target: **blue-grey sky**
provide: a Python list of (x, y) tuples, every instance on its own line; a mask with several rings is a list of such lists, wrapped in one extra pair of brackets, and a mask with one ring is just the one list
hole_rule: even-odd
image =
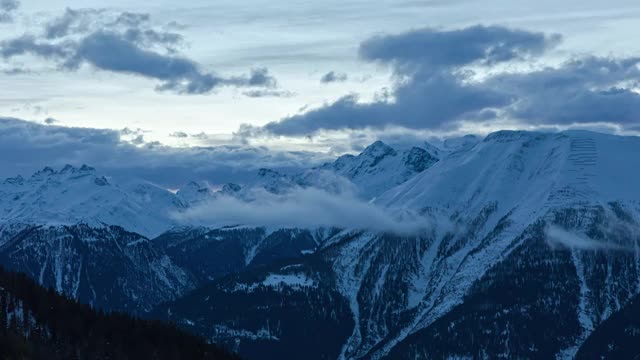
[(556, 0), (523, 1), (503, 0), (380, 0), (275, 1), (259, 0), (112, 1), (0, 0), (0, 117), (18, 118), (54, 126), (134, 130), (120, 134), (123, 139), (139, 145), (155, 141), (174, 146), (263, 144), (278, 150), (316, 150), (333, 153), (353, 150), (376, 137), (415, 138), (471, 132), (482, 133), (502, 128), (549, 129), (577, 126), (631, 134), (639, 130), (640, 101), (637, 94), (638, 71), (640, 2), (629, 0), (596, 1)]

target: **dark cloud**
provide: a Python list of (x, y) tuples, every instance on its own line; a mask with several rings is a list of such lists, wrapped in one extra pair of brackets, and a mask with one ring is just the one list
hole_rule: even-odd
[(488, 65), (540, 55), (560, 41), (560, 35), (545, 36), (545, 34), (507, 28), (499, 26), (482, 26), (478, 25), (458, 30), (444, 31), (433, 29), (421, 29), (397, 35), (377, 36), (365, 41), (360, 45), (359, 52), (360, 57), (366, 60), (394, 64), (397, 70), (416, 67), (431, 71), (441, 68), (455, 68), (473, 63)]
[(59, 121), (54, 118), (50, 117), (49, 117), (44, 120), (44, 122), (45, 124), (50, 125), (54, 124), (58, 122)]
[(63, 15), (53, 19), (44, 25), (44, 37), (48, 39), (56, 39), (65, 37), (72, 34), (84, 33), (90, 30), (92, 26), (96, 23), (95, 17), (105, 13), (104, 11), (99, 9), (80, 9), (76, 10), (67, 8)]
[(323, 84), (338, 82), (343, 82), (347, 80), (348, 78), (347, 74), (342, 73), (338, 73), (334, 71), (330, 71), (322, 76), (320, 80)]
[(74, 10), (67, 8), (64, 14), (46, 24), (41, 39), (33, 35), (28, 35), (0, 42), (0, 56), (6, 59), (28, 54), (55, 61), (61, 68), (68, 70), (77, 70), (83, 63), (101, 70), (140, 76), (161, 81), (156, 88), (161, 91), (172, 91), (183, 94), (205, 94), (224, 86), (259, 88), (275, 88), (278, 84), (265, 68), (255, 68), (249, 75), (225, 77), (206, 70), (196, 62), (178, 54), (177, 48), (182, 44), (184, 38), (179, 34), (153, 28), (148, 14), (124, 12), (115, 15), (105, 10), (93, 9)]
[(181, 93), (205, 93), (220, 85), (224, 80), (212, 74), (202, 72), (196, 63), (188, 59), (174, 56), (161, 54), (140, 48), (134, 42), (130, 41), (120, 34), (100, 31), (91, 34), (78, 43), (72, 56), (65, 61), (64, 67), (70, 69), (77, 69), (82, 63), (88, 63), (99, 69), (122, 73), (128, 73), (160, 80), (165, 82), (158, 87), (163, 90), (174, 90)]
[(466, 84), (456, 77), (446, 73), (439, 73), (425, 76), (417, 76), (396, 88), (392, 98), (385, 97), (372, 103), (361, 103), (357, 96), (351, 95), (342, 98), (330, 105), (265, 125), (264, 129), (270, 133), (292, 136), (311, 133), (318, 130), (330, 130), (375, 128), (379, 129), (389, 125), (418, 129), (422, 128), (439, 127), (451, 121), (486, 108), (504, 106), (510, 102), (510, 98), (503, 93)]
[(398, 35), (378, 36), (362, 42), (359, 52), (362, 60), (390, 65), (393, 71), (395, 83), (391, 91), (382, 93), (372, 102), (362, 102), (354, 95), (345, 96), (333, 103), (268, 124), (260, 129), (244, 127), (237, 133), (248, 137), (266, 133), (287, 136), (306, 136), (322, 130), (363, 129), (382, 129), (392, 126), (410, 129), (454, 129), (463, 121), (485, 122), (500, 119), (515, 120), (535, 125), (607, 122), (630, 125), (640, 119), (640, 96), (632, 90), (640, 81), (639, 60), (635, 58), (625, 59), (598, 58), (594, 57), (574, 59), (555, 67), (523, 72), (499, 72), (479, 80), (475, 79), (473, 69), (485, 69), (496, 64), (535, 59), (560, 42), (560, 36), (537, 33), (494, 26), (474, 26), (460, 30), (440, 31), (429, 29), (417, 30)]
[(268, 69), (264, 68), (258, 68), (253, 70), (252, 70), (251, 74), (246, 81), (246, 85), (252, 86), (269, 87), (275, 87), (277, 84), (276, 80), (269, 74)]
[(24, 35), (23, 36), (8, 40), (0, 41), (0, 55), (4, 58), (9, 58), (26, 54), (30, 54), (42, 57), (46, 59), (54, 58), (63, 58), (69, 55), (72, 52), (71, 43), (63, 43), (53, 44), (37, 40), (33, 35)]
[(133, 138), (130, 142), (135, 145), (141, 145), (145, 143), (144, 135), (137, 135), (137, 136)]
[(177, 186), (194, 179), (206, 179), (215, 184), (230, 182), (240, 183), (254, 177), (257, 170), (262, 167), (277, 169), (285, 172), (314, 166), (328, 160), (324, 155), (308, 152), (289, 152), (269, 150), (265, 148), (236, 145), (232, 146), (177, 148), (165, 146), (159, 143), (145, 143), (137, 146), (128, 141), (122, 141), (121, 136), (126, 133), (135, 138), (141, 135), (139, 130), (114, 130), (83, 128), (73, 128), (54, 125), (45, 125), (16, 119), (0, 118), (0, 154), (11, 154), (11, 156), (0, 156), (0, 179), (17, 175), (27, 176), (45, 166), (59, 168), (68, 163), (75, 165), (90, 164), (109, 175), (139, 176), (167, 186)]
[(632, 125), (640, 121), (640, 95), (628, 88), (637, 86), (640, 81), (640, 58), (618, 59), (590, 57), (569, 61), (559, 67), (519, 74), (510, 74), (498, 75), (482, 84), (487, 87), (500, 89), (514, 95), (517, 100), (512, 105), (504, 109), (507, 116), (538, 124), (561, 124), (607, 122)]
[(14, 14), (16, 10), (20, 7), (20, 2), (17, 0), (0, 0), (0, 23), (8, 23), (13, 22)]

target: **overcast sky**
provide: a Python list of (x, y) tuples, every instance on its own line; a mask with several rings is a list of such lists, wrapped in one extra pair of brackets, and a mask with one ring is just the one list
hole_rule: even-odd
[(470, 132), (483, 133), (502, 128), (547, 129), (582, 127), (620, 133), (638, 133), (640, 104), (637, 93), (640, 2), (631, 0), (545, 0), (533, 1), (493, 0), (380, 0), (275, 1), (259, 0), (111, 1), (83, 0), (0, 0), (0, 117), (23, 119), (51, 126), (80, 127), (135, 131), (121, 136), (138, 145), (155, 141), (174, 146), (265, 145), (281, 150), (317, 150), (333, 154), (353, 150), (380, 136), (421, 139), (434, 135), (452, 135)]

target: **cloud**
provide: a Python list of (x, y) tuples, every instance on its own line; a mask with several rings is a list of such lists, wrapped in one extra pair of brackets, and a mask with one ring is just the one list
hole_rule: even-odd
[(8, 23), (13, 22), (14, 13), (20, 6), (20, 2), (17, 0), (0, 0), (0, 23)]
[(244, 91), (242, 95), (253, 98), (272, 97), (278, 97), (285, 98), (292, 97), (296, 95), (294, 92), (283, 90), (273, 90), (267, 89), (265, 90), (256, 90)]
[(360, 45), (359, 56), (366, 61), (391, 65), (396, 76), (396, 83), (392, 93), (382, 93), (375, 102), (361, 103), (356, 95), (346, 96), (329, 105), (267, 124), (263, 130), (278, 135), (305, 135), (322, 130), (357, 129), (369, 128), (380, 129), (390, 126), (399, 126), (413, 129), (436, 128), (468, 116), (472, 117), (479, 112), (488, 108), (503, 107), (512, 103), (512, 97), (500, 91), (469, 83), (467, 76), (456, 71), (462, 66), (473, 64), (493, 64), (536, 56), (557, 43), (558, 37), (495, 26), (491, 27), (475, 26), (460, 30), (442, 31), (426, 29), (390, 36), (378, 36), (365, 41)]
[(171, 137), (182, 138), (186, 138), (190, 136), (186, 133), (181, 131), (177, 131), (169, 135)]
[(45, 124), (50, 125), (54, 124), (58, 122), (59, 121), (54, 118), (50, 117), (49, 117), (44, 120), (44, 122)]
[(50, 21), (45, 24), (44, 33), (45, 38), (50, 39), (56, 39), (65, 37), (69, 35), (80, 33), (84, 33), (90, 30), (95, 21), (94, 17), (104, 13), (104, 10), (94, 9), (80, 9), (76, 10), (67, 8), (64, 14)]
[(634, 89), (640, 81), (639, 58), (623, 58), (584, 57), (571, 59), (552, 67), (513, 68), (511, 64), (540, 61), (540, 57), (560, 43), (560, 36), (494, 26), (474, 26), (457, 30), (420, 29), (396, 35), (377, 36), (363, 42), (358, 51), (362, 60), (389, 66), (393, 72), (394, 86), (390, 91), (381, 91), (373, 101), (365, 102), (352, 93), (332, 103), (269, 123), (259, 129), (254, 129), (247, 135), (309, 136), (324, 131), (359, 130), (367, 129), (379, 131), (392, 127), (420, 130), (452, 131), (466, 123), (489, 123), (493, 121), (505, 121), (534, 126), (606, 123), (631, 126), (640, 119), (640, 96)]
[(253, 86), (275, 87), (277, 84), (276, 80), (269, 74), (268, 69), (264, 68), (259, 68), (252, 70), (251, 74), (246, 81), (246, 85)]
[(499, 88), (513, 95), (518, 100), (504, 110), (508, 116), (536, 124), (562, 124), (608, 122), (622, 124), (637, 124), (640, 118), (640, 95), (631, 89), (640, 82), (640, 58), (617, 59), (613, 58), (586, 57), (567, 61), (559, 67), (544, 69), (527, 73), (498, 75), (486, 81), (484, 87)]
[(151, 25), (149, 14), (124, 12), (116, 14), (100, 9), (85, 9), (81, 10), (67, 9), (63, 15), (48, 22), (45, 26), (41, 37), (30, 34), (0, 42), (0, 56), (6, 59), (24, 55), (31, 55), (55, 62), (62, 69), (74, 71), (86, 64), (100, 70), (145, 77), (161, 82), (155, 87), (159, 91), (171, 91), (182, 94), (206, 94), (224, 86), (273, 89), (278, 83), (265, 67), (253, 69), (250, 74), (237, 76), (221, 76), (205, 69), (195, 61), (178, 54), (178, 49), (184, 40), (180, 34), (163, 30), (157, 30)]
[(169, 55), (165, 55), (141, 48), (134, 42), (128, 39), (124, 35), (116, 33), (99, 31), (91, 34), (78, 43), (73, 55), (65, 61), (63, 66), (68, 69), (77, 69), (82, 63), (88, 63), (99, 69), (115, 72), (133, 74), (164, 81), (158, 88), (164, 90), (174, 90), (180, 93), (199, 94), (210, 92), (213, 88), (222, 85), (225, 80), (215, 75), (202, 72), (196, 63), (188, 59)]
[(338, 73), (334, 71), (330, 71), (322, 76), (320, 80), (321, 82), (325, 84), (337, 82), (343, 82), (347, 81), (348, 77), (347, 74), (342, 73)]
[(556, 45), (560, 39), (559, 35), (546, 36), (545, 34), (514, 29), (498, 26), (482, 26), (478, 25), (457, 30), (444, 31), (430, 28), (411, 31), (397, 35), (376, 36), (363, 42), (360, 46), (359, 53), (361, 58), (367, 60), (394, 64), (396, 71), (406, 72), (413, 71), (417, 68), (430, 71), (442, 68), (456, 68), (474, 63), (489, 65), (515, 60), (520, 60), (541, 55), (548, 49)]
[(557, 246), (559, 245), (573, 249), (579, 250), (600, 251), (608, 250), (615, 251), (633, 251), (633, 249), (629, 248), (613, 243), (595, 240), (583, 234), (567, 230), (555, 225), (548, 225), (545, 230), (546, 238), (548, 243), (553, 246)]
[(68, 163), (74, 165), (89, 164), (108, 175), (117, 176), (138, 176), (168, 186), (179, 186), (191, 180), (206, 179), (214, 184), (230, 182), (242, 183), (248, 179), (254, 177), (259, 168), (265, 167), (287, 172), (318, 165), (327, 160), (326, 155), (309, 152), (293, 152), (273, 150), (267, 148), (236, 145), (205, 147), (175, 148), (156, 143), (144, 143), (137, 146), (128, 141), (123, 141), (123, 135), (134, 140), (141, 135), (140, 131), (129, 130), (125, 131), (87, 128), (77, 128), (41, 124), (16, 119), (0, 118), (0, 154), (11, 154), (11, 156), (0, 156), (0, 179), (17, 175), (27, 176), (46, 166), (61, 167)]
[(11, 76), (15, 75), (19, 75), (30, 74), (31, 72), (30, 70), (20, 67), (11, 67), (13, 68), (5, 69), (1, 70), (2, 74)]
[(333, 227), (358, 230), (386, 231), (404, 234), (412, 234), (429, 228), (431, 224), (425, 219), (404, 212), (400, 214), (363, 201), (348, 193), (333, 194), (314, 188), (298, 188), (285, 194), (273, 194), (259, 189), (253, 190), (253, 201), (246, 201), (227, 196), (221, 196), (209, 202), (173, 215), (177, 220), (192, 224), (196, 223), (208, 226), (223, 226), (238, 225), (295, 228)]
[(4, 59), (27, 54), (32, 54), (47, 59), (65, 58), (72, 52), (71, 43), (55, 44), (39, 41), (32, 35), (23, 35), (23, 36), (8, 40), (4, 40), (0, 42), (0, 54)]

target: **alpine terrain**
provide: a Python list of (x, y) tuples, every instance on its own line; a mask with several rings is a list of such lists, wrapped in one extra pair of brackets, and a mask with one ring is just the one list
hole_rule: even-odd
[[(11, 177), (0, 184), (0, 263), (81, 302), (109, 311), (116, 310), (174, 323), (183, 329), (251, 359), (268, 358), (348, 359), (467, 358), (622, 358), (633, 353), (633, 342), (640, 340), (640, 323), (634, 320), (640, 289), (640, 139), (578, 130), (552, 133), (498, 131), (482, 139), (469, 136), (434, 145), (397, 149), (378, 140), (358, 155), (347, 155), (321, 166), (287, 174), (263, 168), (243, 184), (226, 183), (224, 179), (197, 179), (174, 191), (137, 178), (113, 178), (88, 166), (43, 169), (29, 178)], [(231, 211), (232, 204), (248, 211), (268, 200), (276, 213), (307, 190), (355, 203), (367, 216), (386, 216), (372, 227), (361, 221), (333, 226), (307, 219), (305, 227), (270, 222), (261, 225), (238, 218), (232, 223), (194, 221), (188, 214)]]

